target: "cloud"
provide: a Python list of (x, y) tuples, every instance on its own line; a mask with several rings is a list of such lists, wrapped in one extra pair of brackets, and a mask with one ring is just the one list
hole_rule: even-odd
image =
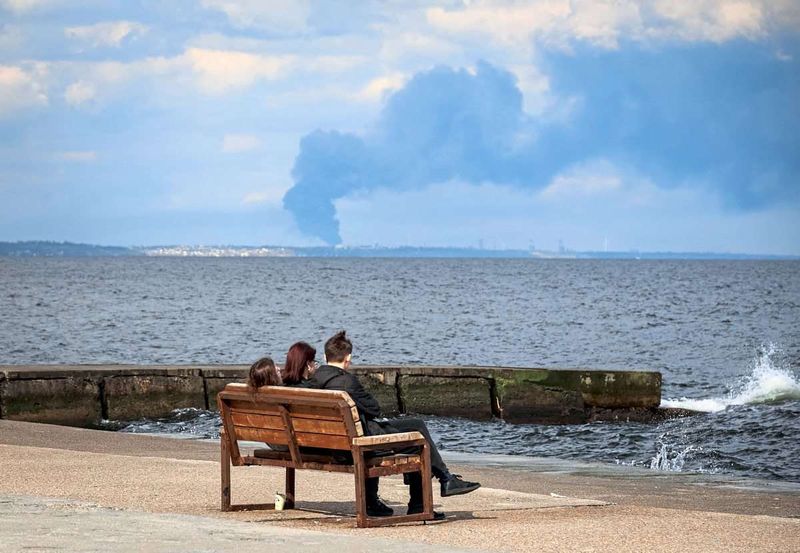
[(73, 162), (82, 163), (93, 162), (97, 160), (97, 152), (93, 151), (65, 151), (55, 154), (54, 158), (58, 161)]
[(226, 134), (223, 139), (222, 151), (225, 153), (240, 153), (254, 150), (260, 148), (262, 144), (261, 140), (258, 136), (250, 134)]
[(0, 65), (0, 118), (11, 116), (23, 110), (48, 105), (48, 99), (45, 88), (40, 81), (41, 73), (45, 71), (43, 66), (34, 67), (31, 72), (15, 66)]
[(148, 31), (148, 27), (140, 23), (128, 21), (115, 21), (111, 22), (103, 22), (88, 26), (69, 27), (65, 29), (64, 33), (67, 38), (78, 40), (94, 47), (108, 46), (113, 47), (120, 47), (126, 38), (144, 34)]
[(407, 79), (405, 75), (398, 73), (374, 78), (365, 86), (360, 90), (356, 96), (360, 100), (373, 102), (382, 100), (387, 94), (402, 88)]
[(569, 2), (557, 0), (523, 4), (511, 4), (501, 5), (485, 2), (470, 4), (461, 9), (449, 10), (437, 7), (431, 8), (426, 13), (427, 21), (435, 28), (458, 34), (465, 33), (487, 35), (497, 42), (509, 44), (527, 41), (532, 36), (553, 28), (559, 23), (570, 16), (571, 10)]
[(65, 100), (71, 105), (76, 106), (91, 101), (102, 101), (110, 97), (128, 94), (133, 90), (132, 83), (162, 92), (183, 96), (188, 89), (195, 89), (204, 95), (217, 96), (239, 92), (265, 80), (272, 81), (284, 78), (292, 67), (293, 57), (259, 55), (236, 51), (189, 48), (182, 53), (171, 57), (148, 57), (128, 62), (116, 61), (87, 62), (79, 61), (50, 62), (47, 67), (63, 81), (73, 81), (66, 87)]
[(63, 5), (66, 0), (0, 0), (0, 7), (17, 14), (22, 14), (33, 11), (50, 8), (54, 6)]
[(250, 206), (254, 205), (271, 204), (279, 205), (283, 192), (283, 188), (277, 190), (255, 191), (246, 193), (242, 199), (242, 204)]
[(223, 12), (235, 27), (254, 28), (270, 31), (279, 34), (298, 33), (304, 31), (307, 27), (307, 20), (311, 12), (311, 7), (309, 2), (305, 0), (271, 0), (267, 2), (260, 0), (202, 0), (202, 7)]
[(797, 4), (787, 0), (699, 0), (691, 2), (676, 2), (672, 0), (598, 2), (594, 0), (541, 0), (533, 2), (493, 2), (485, 1), (471, 2), (457, 9), (431, 8), (426, 11), (427, 20), (432, 27), (456, 35), (472, 35), (488, 37), (496, 43), (523, 45), (535, 40), (544, 44), (567, 46), (573, 42), (582, 42), (606, 48), (617, 48), (621, 40), (643, 42), (672, 40), (719, 43), (738, 38), (755, 39), (764, 36), (770, 28), (796, 30), (800, 21)]
[(620, 190), (624, 184), (616, 167), (604, 160), (597, 160), (569, 168), (563, 173), (556, 176), (539, 194), (542, 199), (551, 200), (557, 200), (603, 196)]
[(662, 29), (651, 29), (652, 34), (673, 34), (684, 40), (705, 40), (713, 42), (722, 42), (740, 37), (754, 40), (766, 32), (765, 5), (761, 2), (733, 0), (707, 0), (690, 3), (671, 2), (664, 0), (658, 0), (652, 5), (653, 13), (664, 21)]
[(294, 59), (290, 56), (273, 56), (257, 55), (243, 52), (214, 50), (191, 48), (185, 52), (184, 57), (197, 77), (201, 89), (208, 94), (216, 95), (239, 89), (246, 88), (258, 80), (278, 78)]
[[(530, 118), (522, 108), (522, 96), (512, 73), (482, 61), (473, 70), (440, 67), (414, 75), (402, 88), (390, 96), (373, 128), (361, 135), (332, 131), (315, 131), (303, 137), (292, 173), (294, 184), (284, 197), (284, 205), (294, 216), (301, 231), (333, 244), (341, 242), (335, 204), (338, 199), (376, 189), (413, 190), (452, 180), (470, 183), (490, 182), (524, 189), (545, 190), (543, 198), (589, 196), (615, 190), (619, 185), (613, 168), (620, 167), (665, 189), (689, 185), (708, 190), (732, 210), (758, 210), (779, 202), (799, 201), (800, 141), (795, 129), (800, 128), (800, 89), (795, 62), (777, 60), (771, 47), (742, 42), (723, 47), (709, 43), (658, 50), (631, 47), (618, 50), (591, 49), (553, 53), (545, 59), (552, 92), (570, 106), (563, 116)], [(796, 54), (799, 44), (786, 43), (787, 53)]]
[(78, 106), (94, 99), (97, 93), (95, 87), (90, 83), (83, 81), (78, 81), (68, 86), (65, 92), (65, 99), (69, 105)]

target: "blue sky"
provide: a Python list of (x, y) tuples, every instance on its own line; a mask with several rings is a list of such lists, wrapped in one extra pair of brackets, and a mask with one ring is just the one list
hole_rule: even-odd
[(461, 2), (339, 2), (232, 0), (0, 0), (0, 240), (60, 240), (123, 245), (187, 244), (312, 245), (325, 243), (557, 249), (559, 243), (577, 250), (705, 251), (800, 254), (800, 3), (790, 0), (603, 1)]

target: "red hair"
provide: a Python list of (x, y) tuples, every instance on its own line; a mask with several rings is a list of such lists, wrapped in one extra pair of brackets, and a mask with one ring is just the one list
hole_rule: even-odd
[(306, 342), (301, 341), (292, 345), (288, 351), (285, 365), (282, 374), (284, 385), (294, 385), (300, 383), (303, 379), (304, 373), (309, 363), (315, 360), (316, 350)]

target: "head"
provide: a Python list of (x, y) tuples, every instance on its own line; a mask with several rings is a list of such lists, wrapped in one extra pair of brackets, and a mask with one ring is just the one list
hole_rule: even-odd
[(289, 385), (296, 384), (307, 378), (316, 367), (316, 350), (307, 343), (302, 341), (294, 344), (288, 349), (286, 360), (283, 371), (283, 378), (284, 384)]
[(264, 386), (273, 386), (282, 384), (274, 363), (272, 359), (268, 357), (263, 357), (251, 365), (248, 378), (248, 386), (254, 390)]
[(343, 330), (331, 337), (325, 344), (325, 357), (327, 362), (331, 364), (341, 364), (345, 368), (350, 365), (352, 353), (352, 342), (346, 336), (346, 332)]

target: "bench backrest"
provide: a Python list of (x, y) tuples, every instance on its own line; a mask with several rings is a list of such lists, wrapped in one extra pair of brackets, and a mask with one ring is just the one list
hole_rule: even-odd
[(266, 386), (254, 391), (243, 384), (229, 384), (218, 395), (218, 403), (224, 429), (228, 437), (234, 464), (238, 464), (241, 458), (237, 444), (238, 440), (254, 441), (287, 446), (294, 457), (298, 454), (298, 447), (309, 447), (350, 451), (353, 438), (364, 435), (358, 413), (354, 403), (346, 392), (274, 386)]

